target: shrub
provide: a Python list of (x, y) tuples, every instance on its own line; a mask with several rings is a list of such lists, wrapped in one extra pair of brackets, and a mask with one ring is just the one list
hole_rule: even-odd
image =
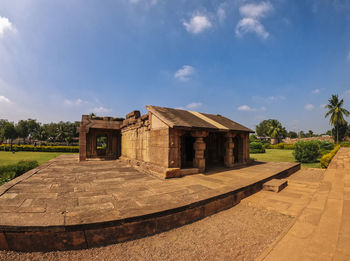
[(295, 149), (293, 155), (298, 162), (306, 163), (317, 162), (317, 160), (320, 156), (320, 147), (319, 142), (315, 141), (299, 141), (294, 145)]
[(320, 142), (320, 149), (323, 150), (328, 150), (330, 151), (334, 149), (334, 143), (326, 141), (322, 141), (324, 142)]
[(327, 168), (332, 159), (335, 155), (339, 149), (340, 147), (340, 145), (336, 145), (332, 151), (322, 156), (321, 160), (320, 158), (321, 168)]
[(5, 172), (1, 174), (0, 175), (0, 185), (1, 185), (11, 180), (15, 177), (16, 173), (13, 171), (9, 172)]
[[(25, 151), (44, 152), (68, 152), (72, 153), (79, 152), (79, 146), (43, 146), (25, 145), (13, 145), (13, 150), (18, 151)], [(6, 151), (10, 151), (11, 150), (11, 146), (8, 144), (1, 144), (0, 146), (0, 150)]]
[(340, 143), (340, 146), (343, 147), (350, 147), (350, 142), (346, 141), (348, 142), (344, 142)]
[(331, 152), (331, 150), (320, 149), (320, 155), (322, 156)]
[(260, 142), (251, 142), (250, 145), (250, 153), (265, 153), (265, 149), (263, 148), (263, 144)]
[(265, 149), (269, 149), (270, 145), (270, 143), (263, 143), (263, 148)]
[(15, 164), (6, 165), (4, 166), (0, 166), (0, 185), (14, 178), (19, 176), (32, 169), (37, 167), (39, 165), (37, 161), (24, 161), (22, 160)]
[(259, 142), (259, 140), (256, 135), (252, 134), (249, 136), (250, 143), (251, 142)]
[(294, 145), (293, 144), (285, 143), (277, 143), (279, 144), (271, 145), (271, 144), (266, 148), (273, 149), (294, 149)]

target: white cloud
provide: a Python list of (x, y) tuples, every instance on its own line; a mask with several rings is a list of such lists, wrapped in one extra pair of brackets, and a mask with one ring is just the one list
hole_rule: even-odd
[(112, 110), (101, 106), (99, 107), (95, 107), (91, 109), (92, 112), (97, 114), (110, 113), (111, 111)]
[(273, 6), (268, 2), (262, 2), (258, 4), (247, 4), (240, 7), (239, 11), (243, 18), (240, 20), (236, 26), (235, 32), (238, 37), (242, 37), (245, 33), (255, 33), (259, 36), (265, 39), (269, 37), (269, 33), (268, 33), (263, 25), (259, 20), (264, 17), (273, 10)]
[(226, 19), (226, 12), (224, 8), (222, 7), (224, 6), (219, 6), (218, 11), (217, 9), (217, 14), (218, 18), (221, 23)]
[(186, 108), (190, 109), (194, 109), (202, 106), (202, 103), (198, 102), (195, 102), (191, 103), (187, 105), (186, 104)]
[(11, 22), (5, 17), (1, 17), (0, 15), (0, 36), (2, 36), (3, 35), (5, 31), (9, 31), (13, 30), (13, 26)]
[(2, 103), (11, 104), (12, 102), (11, 103), (10, 99), (6, 98), (8, 97), (2, 96), (0, 94), (0, 103)]
[(320, 89), (315, 89), (311, 92), (314, 94), (319, 94), (320, 93)]
[(267, 99), (270, 101), (282, 101), (286, 99), (286, 97), (284, 96), (269, 96)]
[(177, 71), (175, 72), (174, 77), (174, 78), (179, 80), (181, 81), (185, 81), (189, 80), (189, 77), (194, 74), (195, 70), (194, 67), (193, 67), (189, 65), (185, 65)]
[(195, 34), (197, 34), (203, 32), (203, 31), (212, 27), (212, 25), (208, 17), (204, 15), (196, 14), (198, 15), (193, 15), (189, 22), (184, 21), (183, 24), (188, 32)]
[(79, 98), (75, 100), (73, 100), (65, 99), (64, 101), (64, 105), (67, 106), (73, 106), (78, 107), (84, 103), (87, 103), (83, 101), (83, 100)]
[(304, 109), (308, 111), (312, 111), (313, 110), (315, 106), (312, 104), (306, 104), (304, 107)]
[(269, 104), (274, 102), (278, 102), (286, 100), (286, 97), (281, 95), (277, 95), (279, 96), (270, 96), (266, 97), (258, 96), (253, 96), (252, 99), (254, 102), (261, 103), (267, 103)]
[(269, 34), (265, 29), (263, 25), (257, 20), (252, 18), (242, 18), (238, 23), (235, 31), (237, 36), (242, 37), (244, 34), (249, 33), (255, 33), (259, 36), (265, 39), (268, 38)]
[(149, 0), (143, 1), (145, 0), (141, 1), (143, 0), (128, 0), (130, 4), (140, 4), (142, 3), (146, 5), (147, 6), (152, 6), (157, 4), (158, 2), (158, 0)]
[(239, 111), (254, 111), (254, 109), (247, 105), (242, 105), (237, 108)]
[(239, 8), (240, 14), (245, 17), (256, 18), (258, 18), (266, 16), (269, 12), (273, 10), (273, 6), (268, 2), (262, 2), (258, 4), (247, 4)]

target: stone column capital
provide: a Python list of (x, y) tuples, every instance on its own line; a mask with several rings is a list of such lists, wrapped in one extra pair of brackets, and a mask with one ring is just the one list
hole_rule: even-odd
[(233, 132), (232, 132), (228, 132), (224, 135), (228, 138), (233, 138), (238, 134)]
[(192, 137), (199, 138), (203, 138), (207, 136), (208, 136), (208, 131), (202, 130), (195, 130), (197, 131), (192, 131), (191, 133)]

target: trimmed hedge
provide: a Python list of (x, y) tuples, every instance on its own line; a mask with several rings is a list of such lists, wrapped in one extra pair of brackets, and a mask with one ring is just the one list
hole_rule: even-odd
[(36, 161), (26, 161), (22, 160), (15, 164), (6, 165), (4, 166), (0, 166), (0, 185), (4, 184), (4, 183), (9, 181), (14, 178), (19, 176), (30, 170), (39, 166), (38, 162)]
[(293, 153), (293, 154), (295, 158), (298, 162), (307, 163), (317, 162), (317, 159), (321, 156), (320, 151), (320, 146), (319, 142), (315, 141), (299, 141), (295, 143), (295, 149)]
[(280, 143), (273, 145), (270, 144), (266, 147), (269, 149), (286, 149), (293, 150), (295, 148), (293, 144), (285, 143)]
[[(12, 145), (13, 150), (16, 151), (24, 151), (43, 152), (68, 152), (75, 153), (79, 152), (79, 146), (43, 146), (25, 145)], [(0, 151), (10, 151), (11, 149), (11, 145), (9, 144), (1, 144), (0, 147)]]
[(333, 144), (335, 143), (324, 141), (322, 142), (320, 142), (320, 149), (323, 150), (333, 150), (335, 145)]
[(264, 153), (266, 152), (264, 148), (263, 149), (263, 144), (260, 142), (251, 142), (250, 145), (250, 153)]
[(328, 168), (329, 164), (341, 146), (342, 145), (336, 145), (332, 151), (322, 156), (321, 160), (320, 158), (321, 168)]
[[(285, 143), (280, 143), (278, 144), (272, 145), (270, 144), (266, 146), (266, 148), (271, 149), (288, 149), (292, 150), (295, 149), (295, 144)], [(326, 141), (312, 140), (315, 142), (319, 143), (320, 149), (323, 150), (329, 150), (329, 151), (333, 149), (334, 147), (334, 143)], [(348, 143), (349, 147), (350, 147), (350, 142), (349, 145)], [(309, 141), (305, 141), (303, 142), (307, 142)]]
[(344, 147), (350, 147), (350, 142), (348, 141), (346, 141), (339, 144), (341, 145), (339, 146)]

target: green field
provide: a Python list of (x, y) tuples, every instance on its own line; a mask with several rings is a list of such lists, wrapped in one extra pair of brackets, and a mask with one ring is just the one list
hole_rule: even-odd
[[(256, 159), (254, 160), (263, 161), (271, 161), (292, 162), (296, 162), (293, 155), (293, 150), (279, 149), (268, 149), (267, 148), (266, 153), (256, 154), (250, 154), (250, 157)], [(320, 164), (321, 163), (318, 162), (314, 163), (303, 163), (301, 164), (302, 168), (320, 168)]]
[(39, 164), (41, 164), (60, 155), (65, 154), (61, 152), (18, 152), (14, 153), (5, 151), (0, 151), (0, 166), (5, 165), (16, 163), (21, 160), (34, 160), (38, 161)]

